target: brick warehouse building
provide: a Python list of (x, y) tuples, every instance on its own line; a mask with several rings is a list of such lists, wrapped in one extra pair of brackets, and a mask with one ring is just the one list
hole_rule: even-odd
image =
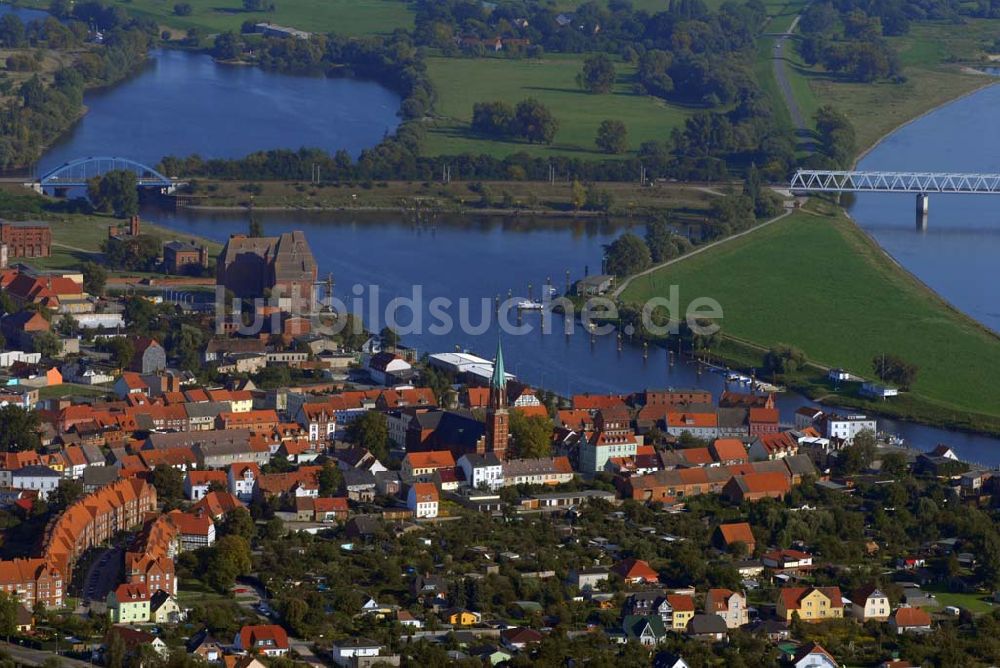
[(23, 258), (48, 257), (51, 253), (51, 230), (47, 224), (35, 222), (13, 222), (5, 221), (0, 223), (0, 243), (7, 246), (8, 258)]
[(260, 297), (267, 291), (273, 291), (283, 297), (309, 302), (318, 276), (317, 264), (302, 231), (294, 231), (275, 237), (248, 237), (244, 235), (232, 235), (226, 244), (217, 261), (217, 284), (231, 291), (238, 297)]

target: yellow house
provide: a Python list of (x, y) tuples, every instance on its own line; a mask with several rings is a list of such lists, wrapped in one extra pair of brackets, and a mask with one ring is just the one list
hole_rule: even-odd
[(250, 391), (242, 390), (230, 392), (231, 411), (235, 413), (245, 413), (253, 410), (253, 398)]
[(173, 596), (159, 589), (151, 598), (150, 603), (150, 621), (159, 624), (175, 623), (181, 620), (182, 616), (182, 612)]
[(110, 619), (113, 624), (148, 623), (150, 619), (150, 597), (145, 585), (137, 584), (121, 584), (115, 591), (108, 593), (107, 604)]
[(694, 600), (691, 596), (683, 594), (668, 594), (666, 597), (666, 603), (672, 610), (672, 620), (669, 628), (676, 631), (685, 631), (688, 623), (695, 613), (695, 607)]
[(480, 613), (462, 609), (453, 609), (446, 612), (446, 622), (454, 626), (469, 626), (480, 623), (481, 617)]
[(841, 592), (838, 587), (787, 587), (780, 590), (776, 608), (777, 616), (787, 622), (792, 621), (793, 615), (798, 612), (800, 620), (807, 622), (816, 622), (832, 619), (842, 618), (844, 610)]

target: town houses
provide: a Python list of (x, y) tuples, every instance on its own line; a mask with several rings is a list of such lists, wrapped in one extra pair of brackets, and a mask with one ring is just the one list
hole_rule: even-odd
[[(316, 287), (316, 262), (299, 232), (272, 237), (231, 236), (215, 273), (218, 284), (245, 298), (275, 290), (277, 305), (247, 307), (246, 315), (280, 313), (279, 328), (248, 336), (224, 326), (182, 351), (172, 330), (142, 327), (75, 340), (85, 351), (60, 361), (21, 345), (60, 330), (56, 316), (95, 301), (72, 276), (6, 274), (11, 299), (31, 307), (0, 319), (13, 349), (0, 354), (0, 369), (11, 373), (4, 397), (37, 419), (31, 446), (0, 453), (0, 501), (12, 526), (0, 570), (0, 590), (14, 595), (26, 610), (66, 610), (70, 601), (110, 624), (108, 635), (93, 642), (97, 661), (118, 638), (165, 651), (184, 650), (230, 667), (259, 668), (309, 649), (340, 665), (411, 665), (417, 645), (433, 666), (467, 658), (491, 664), (534, 661), (551, 642), (602, 647), (617, 660), (638, 647), (652, 665), (684, 666), (684, 649), (707, 647), (720, 657), (755, 651), (747, 665), (819, 660), (851, 651), (844, 642), (822, 649), (802, 624), (854, 637), (857, 624), (880, 625), (882, 639), (902, 638), (892, 651), (967, 619), (934, 605), (952, 587), (985, 592), (987, 560), (975, 540), (952, 538), (954, 516), (918, 539), (890, 527), (896, 519), (937, 517), (962, 503), (974, 513), (991, 512), (1000, 483), (991, 471), (967, 466), (945, 447), (917, 455), (877, 440), (878, 421), (862, 413), (803, 407), (790, 416), (770, 389), (637, 388), (632, 392), (557, 396), (512, 374), (503, 336), (489, 359), (466, 352), (418, 354), (387, 333), (348, 337), (328, 334), (329, 313), (302, 330), (288, 310)], [(171, 262), (204, 269), (201, 250), (175, 243)], [(852, 665), (889, 652), (870, 648), (842, 659)], [(147, 316), (173, 322), (166, 308)], [(39, 529), (31, 542), (21, 535), (32, 525)]]

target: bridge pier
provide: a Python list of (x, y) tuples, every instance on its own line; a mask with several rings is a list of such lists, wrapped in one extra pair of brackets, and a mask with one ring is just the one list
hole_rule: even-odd
[(928, 226), (929, 195), (925, 193), (921, 193), (916, 196), (916, 230), (923, 232), (927, 230)]

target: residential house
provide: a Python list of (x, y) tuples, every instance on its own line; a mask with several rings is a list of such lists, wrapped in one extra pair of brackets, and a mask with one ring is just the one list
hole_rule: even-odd
[(568, 457), (564, 456), (529, 459), (513, 459), (503, 462), (502, 478), (504, 486), (514, 486), (523, 484), (542, 485), (555, 485), (567, 483), (573, 480), (575, 473)]
[(760, 461), (771, 461), (797, 454), (799, 449), (799, 444), (790, 431), (759, 435), (752, 443), (749, 450), (750, 460), (755, 462)]
[(628, 615), (623, 618), (622, 629), (628, 642), (637, 642), (644, 646), (653, 647), (660, 643), (666, 636), (666, 630), (660, 616), (640, 616)]
[(777, 571), (784, 572), (792, 572), (811, 568), (813, 564), (813, 555), (799, 550), (791, 549), (778, 549), (764, 553), (761, 557), (762, 563), (764, 567)]
[(735, 592), (728, 589), (709, 589), (706, 597), (705, 610), (706, 614), (715, 614), (723, 618), (727, 627), (731, 629), (740, 627), (749, 623), (749, 615), (745, 595), (740, 592)]
[(877, 433), (877, 420), (862, 414), (853, 414), (844, 416), (833, 414), (825, 414), (820, 422), (825, 437), (831, 439), (839, 439), (848, 445), (852, 444), (855, 437), (863, 431), (868, 431), (873, 434)]
[(734, 523), (722, 524), (717, 528), (713, 538), (713, 542), (722, 549), (731, 550), (736, 544), (741, 543), (745, 545), (747, 554), (753, 554), (755, 550), (756, 544), (752, 530), (749, 524), (744, 522)]
[(589, 439), (581, 440), (579, 448), (579, 468), (582, 472), (593, 473), (604, 471), (610, 459), (624, 457), (635, 457), (638, 447), (638, 441), (631, 427), (631, 419), (625, 407), (612, 407), (598, 410), (595, 416), (595, 431)]
[(887, 621), (891, 613), (890, 603), (887, 595), (874, 585), (868, 585), (853, 592), (851, 596), (851, 615), (862, 622), (873, 620), (883, 622)]
[(440, 451), (418, 452), (408, 452), (403, 460), (401, 469), (402, 479), (424, 482), (428, 482), (436, 470), (440, 469), (455, 468), (456, 462), (451, 452), (447, 450)]
[(925, 633), (930, 631), (932, 627), (932, 621), (930, 616), (924, 609), (917, 607), (899, 607), (891, 616), (889, 620), (889, 626), (892, 632), (897, 634), (910, 633)]
[(462, 608), (453, 608), (443, 612), (442, 616), (445, 622), (454, 626), (471, 626), (481, 623), (482, 619), (481, 613)]
[(179, 536), (182, 549), (187, 550), (194, 550), (212, 546), (215, 541), (215, 527), (211, 517), (203, 513), (187, 513), (176, 510), (169, 513), (169, 517), (176, 527)]
[(839, 587), (786, 587), (780, 589), (776, 609), (777, 617), (787, 622), (792, 622), (793, 615), (797, 613), (800, 619), (805, 622), (816, 622), (843, 617), (844, 607)]
[(652, 668), (690, 668), (689, 664), (679, 655), (666, 651), (659, 651), (653, 659)]
[(63, 475), (48, 466), (36, 465), (29, 465), (11, 472), (11, 486), (15, 489), (37, 491), (40, 499), (46, 500), (49, 494), (57, 488)]
[(294, 419), (308, 431), (308, 438), (311, 443), (323, 443), (333, 438), (337, 427), (337, 419), (333, 408), (328, 401), (320, 403), (303, 403), (299, 408)]
[(695, 602), (693, 596), (686, 594), (667, 594), (661, 608), (661, 615), (671, 630), (678, 631), (682, 631), (687, 628), (690, 621), (695, 615)]
[(475, 489), (485, 488), (494, 491), (504, 486), (503, 469), (503, 464), (497, 456), (490, 451), (483, 455), (468, 453), (461, 456), (457, 463), (464, 473), (468, 485)]
[(232, 464), (229, 468), (227, 475), (228, 488), (240, 501), (249, 502), (253, 497), (257, 479), (262, 475), (259, 467), (256, 463), (250, 462), (238, 462)]
[(718, 416), (716, 412), (693, 412), (669, 411), (666, 417), (666, 430), (669, 435), (679, 437), (686, 432), (690, 435), (702, 439), (714, 439), (718, 437)]
[(728, 628), (725, 620), (717, 614), (696, 614), (689, 620), (686, 631), (687, 635), (692, 638), (714, 642), (718, 642), (724, 640), (728, 634)]
[(137, 584), (121, 584), (113, 591), (108, 593), (107, 604), (109, 618), (113, 624), (143, 624), (150, 621), (150, 594), (145, 585)]
[(709, 447), (709, 451), (714, 461), (724, 466), (744, 464), (749, 463), (749, 456), (746, 448), (741, 440), (737, 438), (721, 438), (713, 441)]
[(203, 471), (197, 470), (188, 470), (185, 477), (184, 484), (184, 490), (186, 498), (192, 501), (198, 501), (205, 497), (213, 484), (224, 489), (228, 489), (228, 480), (226, 471), (210, 470)]
[(134, 353), (129, 365), (129, 370), (144, 375), (155, 374), (166, 369), (166, 356), (165, 349), (154, 339), (146, 337), (135, 337), (133, 341)]
[(158, 590), (152, 596), (150, 600), (150, 622), (157, 624), (177, 623), (183, 619), (183, 612), (179, 606), (174, 596), (167, 592), (162, 590)]
[(659, 582), (659, 573), (650, 567), (648, 562), (631, 557), (620, 562), (613, 567), (612, 571), (621, 577), (627, 585), (646, 584), (651, 584)]
[(252, 652), (269, 657), (284, 656), (288, 654), (289, 646), (287, 634), (281, 626), (275, 625), (248, 625), (241, 628), (234, 638), (233, 647), (237, 652), (248, 653)]
[(186, 644), (186, 649), (188, 653), (199, 657), (210, 663), (215, 663), (221, 661), (224, 651), (222, 644), (211, 635), (207, 628), (202, 629), (202, 630), (190, 637)]
[(339, 666), (347, 667), (359, 664), (361, 660), (372, 659), (379, 656), (385, 647), (377, 642), (365, 638), (355, 637), (333, 643), (331, 650), (331, 659)]
[(149, 392), (149, 386), (142, 378), (140, 374), (126, 370), (115, 382), (113, 386), (113, 392), (121, 399), (134, 396), (148, 396)]
[(389, 385), (406, 382), (413, 376), (413, 368), (403, 357), (397, 354), (383, 351), (370, 356), (366, 363), (366, 369), (372, 381), (378, 385)]
[(834, 657), (820, 645), (810, 642), (799, 647), (795, 652), (790, 661), (792, 668), (839, 668), (840, 665)]
[(435, 518), (438, 516), (439, 494), (436, 486), (432, 483), (426, 483), (418, 482), (411, 485), (407, 497), (407, 507), (414, 512), (415, 518)]
[(526, 627), (515, 627), (506, 629), (501, 632), (501, 643), (506, 647), (514, 651), (522, 651), (541, 642), (543, 638), (541, 633), (533, 629)]

